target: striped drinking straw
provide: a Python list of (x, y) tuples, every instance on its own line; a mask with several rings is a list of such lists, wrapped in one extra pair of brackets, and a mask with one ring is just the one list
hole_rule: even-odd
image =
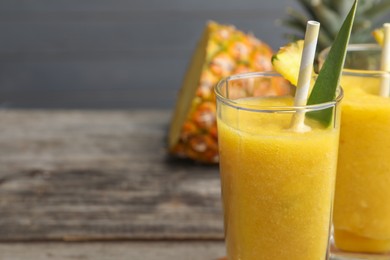
[[(298, 107), (303, 106), (307, 104), (308, 95), (310, 87), (311, 77), (312, 79), (313, 63), (314, 63), (316, 47), (319, 33), (320, 23), (315, 21), (308, 21), (307, 24), (304, 42), (304, 46), (302, 55), (301, 60), (299, 73), (296, 92), (294, 102), (294, 106)], [(305, 112), (303, 111), (297, 111), (294, 115), (292, 119), (291, 125), (291, 129), (297, 132), (305, 132), (310, 130), (310, 127), (304, 124)]]

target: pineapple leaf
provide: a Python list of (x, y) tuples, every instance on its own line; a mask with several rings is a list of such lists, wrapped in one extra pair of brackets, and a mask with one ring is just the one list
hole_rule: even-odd
[(329, 35), (323, 33), (321, 34), (320, 32), (318, 40), (319, 49), (321, 50), (325, 48), (330, 45), (331, 41), (332, 43), (332, 38), (329, 37)]
[[(339, 85), (340, 78), (346, 55), (347, 48), (353, 25), (357, 7), (358, 0), (355, 1), (348, 15), (344, 21), (336, 38), (330, 50), (326, 60), (318, 76), (308, 100), (307, 104), (310, 105), (323, 103), (332, 101), (335, 97), (336, 90)], [(329, 108), (324, 110), (307, 113), (307, 116), (315, 119), (327, 127), (330, 124), (332, 119), (333, 109)]]
[(341, 23), (341, 19), (336, 12), (332, 10), (320, 3), (317, 3), (313, 8), (314, 11), (320, 22), (321, 21), (326, 20), (327, 22), (326, 27), (323, 27), (327, 33), (333, 40), (337, 33)]
[(370, 19), (374, 19), (385, 13), (389, 10), (390, 10), (390, 1), (385, 1), (387, 2), (382, 2), (375, 5), (369, 9), (365, 10), (363, 13), (363, 15)]
[[(353, 0), (295, 0), (300, 6), (307, 20), (315, 20), (320, 22), (322, 27), (318, 42), (318, 49), (321, 50), (331, 45), (334, 40), (338, 30), (349, 11)], [(350, 42), (358, 43), (372, 42), (371, 35), (373, 28), (378, 27), (381, 20), (389, 13), (390, 7), (390, 0), (361, 0), (359, 4), (359, 9), (357, 10), (351, 38)], [(293, 30), (302, 37), (304, 36), (305, 28), (294, 27)], [(287, 10), (287, 16), (297, 18), (297, 14)], [(288, 27), (287, 23), (283, 23), (284, 26)], [(302, 20), (301, 16), (298, 20)], [(322, 10), (317, 6), (320, 6)]]
[(337, 13), (342, 17), (346, 17), (349, 11), (350, 7), (350, 3), (349, 1), (331, 0), (330, 6), (332, 6)]
[(297, 0), (309, 15), (309, 16), (313, 18), (313, 20), (317, 20), (319, 19), (316, 19), (316, 15), (314, 11), (313, 10), (311, 3), (311, 1), (305, 0)]
[(284, 34), (284, 37), (287, 38), (289, 42), (294, 42), (300, 39), (302, 39), (302, 36), (301, 35), (293, 34)]
[(370, 29), (372, 25), (371, 21), (363, 20), (356, 20), (354, 24), (353, 32), (355, 30), (363, 31), (362, 30)]
[(299, 21), (306, 26), (307, 20), (306, 16), (300, 12), (292, 8), (287, 8), (287, 11), (286, 11), (288, 15), (289, 15), (296, 20)]
[(285, 25), (285, 26), (299, 31), (303, 31), (301, 30), (306, 27), (306, 23), (303, 23), (300, 21), (291, 17), (287, 19), (281, 21), (281, 24)]
[[(295, 40), (304, 38), (304, 36), (302, 32), (305, 31), (306, 27), (307, 19), (304, 15), (295, 10), (290, 8), (291, 9), (287, 11), (290, 16), (287, 18), (279, 21), (280, 23), (281, 24), (298, 32), (294, 33), (288, 33), (283, 36), (288, 39), (290, 41), (295, 41)], [(333, 37), (329, 37), (329, 35), (324, 33), (319, 35), (319, 37), (318, 42), (319, 46), (329, 46), (332, 41)]]
[(350, 43), (361, 43), (374, 42), (374, 40), (371, 34), (371, 29), (360, 30), (364, 33), (355, 34), (351, 33)]

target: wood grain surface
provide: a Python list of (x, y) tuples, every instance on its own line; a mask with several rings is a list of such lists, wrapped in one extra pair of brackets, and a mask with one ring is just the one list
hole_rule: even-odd
[(41, 243), (6, 243), (0, 244), (0, 260), (28, 260), (32, 259), (43, 260), (223, 260), (219, 258), (224, 255), (224, 243), (220, 241), (145, 241), (141, 242), (131, 241), (132, 242), (100, 242), (78, 243), (49, 242)]
[(166, 111), (52, 111), (1, 110), (0, 118), (0, 241), (49, 240), (162, 239), (223, 239), (223, 229), (221, 212), (219, 176), (217, 167), (209, 167), (169, 159), (166, 155), (164, 140), (170, 114)]

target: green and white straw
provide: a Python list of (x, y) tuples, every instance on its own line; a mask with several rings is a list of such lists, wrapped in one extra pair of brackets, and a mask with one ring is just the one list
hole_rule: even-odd
[[(312, 77), (313, 65), (314, 62), (317, 43), (319, 33), (320, 23), (315, 21), (308, 21), (307, 24), (304, 42), (304, 46), (302, 55), (301, 60), (299, 73), (296, 92), (294, 102), (294, 106), (297, 107), (306, 106)], [(305, 115), (305, 111), (299, 110), (294, 114), (291, 124), (291, 129), (297, 132), (305, 132), (310, 130), (310, 127), (304, 124)]]
[(389, 76), (390, 70), (390, 23), (385, 23), (384, 26), (384, 37), (382, 53), (381, 60), (381, 71), (385, 71), (384, 77), (382, 78), (380, 92), (380, 96), (385, 97), (389, 97), (390, 91), (390, 80)]

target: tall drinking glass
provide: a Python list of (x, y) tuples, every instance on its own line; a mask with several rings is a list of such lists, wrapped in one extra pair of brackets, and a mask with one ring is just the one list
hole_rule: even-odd
[[(337, 159), (339, 132), (339, 106), (342, 95), (341, 89), (334, 100), (327, 103), (298, 107), (293, 107), (293, 96), (273, 97), (256, 97), (257, 90), (272, 84), (287, 84), (278, 74), (265, 72), (234, 75), (221, 81), (216, 87), (217, 103), (217, 113), (220, 159), (220, 170), (223, 202), (226, 246), (229, 260), (302, 260), (327, 259)], [(290, 129), (290, 123), (294, 114), (303, 112), (307, 115), (326, 110), (331, 110), (333, 117), (329, 126), (324, 126), (313, 119), (305, 116), (305, 124), (310, 127), (308, 131), (296, 132)]]
[[(389, 84), (390, 73), (378, 70), (380, 66), (381, 48), (377, 45), (369, 44), (349, 45), (341, 83), (345, 92), (342, 109), (339, 156), (334, 209), (334, 232), (335, 246), (341, 251), (371, 253), (365, 258), (360, 254), (361, 259), (373, 259), (372, 253), (384, 254), (390, 251), (390, 98), (379, 96), (381, 84)], [(327, 49), (320, 56), (320, 63), (324, 60), (327, 54)], [(390, 254), (385, 258), (390, 259)]]

